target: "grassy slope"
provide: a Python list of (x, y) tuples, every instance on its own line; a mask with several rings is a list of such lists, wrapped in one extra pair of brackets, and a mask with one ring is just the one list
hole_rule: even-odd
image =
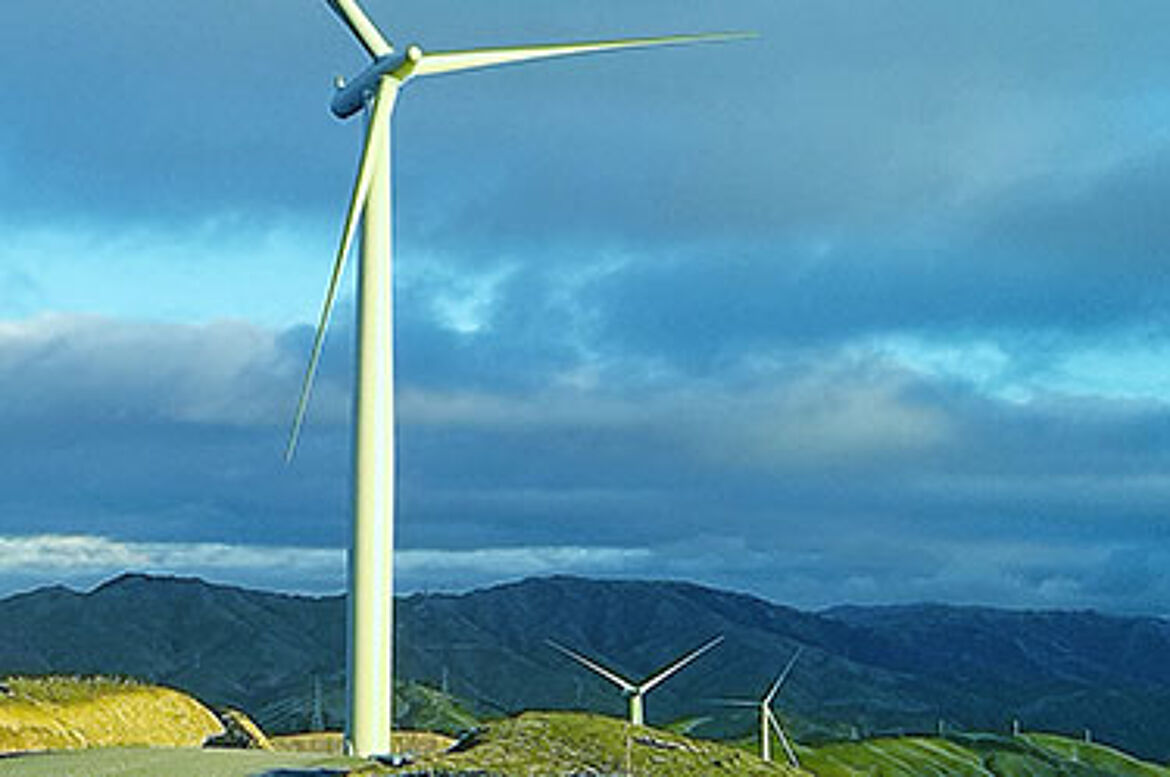
[[(417, 595), (397, 601), (397, 676), (446, 685), (481, 711), (583, 707), (622, 715), (622, 701), (603, 680), (575, 671), (542, 641), (549, 636), (588, 654), (618, 661), (633, 674), (649, 671), (717, 632), (727, 635), (717, 659), (705, 660), (655, 692), (649, 711), (655, 722), (704, 712), (713, 716), (692, 731), (704, 737), (735, 736), (744, 720), (694, 703), (715, 696), (753, 696), (767, 686), (798, 644), (807, 650), (784, 693), (785, 718), (797, 737), (824, 739), (848, 734), (854, 724), (863, 731), (929, 730), (939, 715), (965, 727), (996, 727), (1017, 716), (1031, 725), (1071, 731), (1086, 727), (1131, 751), (1170, 761), (1170, 625), (1155, 619), (1112, 618), (1088, 613), (1024, 613), (948, 607), (857, 608), (806, 614), (745, 596), (676, 583), (548, 578), (459, 595)], [(0, 673), (128, 673), (190, 692), (217, 705), (241, 708), (273, 734), (310, 729), (320, 708), (326, 728), (340, 728), (344, 715), (345, 606), (342, 598), (316, 600), (210, 585), (203, 582), (130, 575), (83, 594), (49, 588), (0, 600)], [(414, 728), (422, 724), (406, 718), (397, 724)]]
[(880, 775), (884, 777), (920, 777), (930, 775), (1008, 777), (1170, 777), (1170, 769), (1142, 761), (1110, 748), (1052, 735), (1028, 735), (1018, 738), (991, 735), (973, 736), (946, 739), (930, 737), (904, 737), (829, 744), (818, 748), (800, 748), (801, 763), (820, 777), (853, 777), (859, 775)]
[[(110, 678), (55, 678), (6, 678), (0, 687), (0, 751), (99, 748), (88, 753), (67, 753), (0, 760), (0, 773), (7, 775), (117, 775), (123, 777), (152, 774), (245, 775), (275, 768), (352, 768), (357, 762), (332, 760), (322, 754), (209, 753), (195, 749), (222, 727), (214, 715), (191, 697), (169, 689)], [(487, 724), (461, 752), (423, 755), (404, 771), (427, 769), (512, 775), (585, 773), (624, 774), (628, 757), (634, 774), (679, 777), (722, 774), (742, 776), (796, 774), (783, 763), (765, 764), (754, 756), (755, 743), (746, 739), (735, 746), (689, 739), (680, 733), (648, 728), (631, 730), (624, 721), (584, 713), (532, 712)], [(1170, 777), (1170, 769), (1141, 761), (1111, 748), (1053, 735), (1030, 734), (1019, 737), (987, 734), (958, 734), (947, 737), (899, 737), (798, 748), (803, 767), (821, 777), (850, 777), (866, 775), (889, 777), (955, 776), (1034, 777)], [(464, 723), (464, 711), (438, 703), (442, 694), (417, 688), (411, 702), (446, 728)], [(136, 744), (159, 749), (125, 749)]]
[[(835, 744), (816, 749), (802, 748), (802, 757), (818, 776), (851, 775), (898, 777), (902, 775), (992, 775), (1006, 777), (1165, 777), (1167, 769), (1138, 761), (1111, 749), (1045, 735), (1029, 735), (1013, 741), (1006, 737), (973, 737), (964, 742), (918, 737)], [(485, 733), (484, 743), (462, 754), (416, 763), (405, 770), (417, 772), (425, 767), (470, 773), (482, 768), (496, 775), (562, 775), (574, 772), (622, 774), (624, 723), (585, 715), (529, 713)], [(309, 754), (155, 748), (150, 750), (107, 748), (0, 760), (0, 773), (7, 777), (247, 777), (278, 769), (297, 769), (316, 774), (354, 769), (353, 774), (365, 777), (374, 773), (355, 760)], [(743, 753), (728, 756), (723, 748), (687, 741), (662, 731), (644, 730), (657, 740), (687, 745), (691, 750), (676, 751), (634, 746), (634, 774), (673, 777), (692, 775), (794, 775), (780, 766), (770, 767)], [(580, 740), (591, 735), (601, 740), (591, 745)]]
[(396, 683), (394, 705), (397, 727), (437, 732), (453, 736), (479, 726), (479, 721), (475, 716), (465, 709), (452, 697), (428, 686), (418, 683)]
[(221, 723), (211, 711), (187, 695), (170, 689), (107, 678), (9, 678), (2, 681), (5, 691), (0, 693), (0, 752), (129, 745), (199, 747), (207, 737), (222, 732)]
[(668, 731), (646, 728), (631, 731), (624, 721), (585, 713), (549, 712), (527, 712), (515, 717), (494, 722), (485, 726), (472, 745), (460, 752), (424, 757), (397, 772), (416, 772), (423, 769), (458, 771), (484, 770), (494, 775), (525, 777), (533, 774), (556, 775), (575, 773), (608, 774), (624, 773), (627, 753), (627, 732), (631, 733), (628, 751), (634, 774), (685, 777), (732, 775), (739, 777), (772, 777), (797, 774), (785, 765), (765, 763), (752, 754), (718, 743), (693, 740)]
[(801, 748), (799, 752), (803, 764), (820, 777), (849, 777), (853, 775), (881, 775), (888, 777), (939, 775), (989, 775), (989, 771), (983, 768), (980, 754), (944, 740), (929, 738), (907, 737), (832, 744), (814, 749)]
[(1128, 754), (1103, 745), (1086, 743), (1076, 740), (1049, 734), (1027, 734), (1024, 738), (1040, 750), (1108, 774), (1134, 775), (1134, 777), (1170, 777), (1170, 768), (1142, 761)]

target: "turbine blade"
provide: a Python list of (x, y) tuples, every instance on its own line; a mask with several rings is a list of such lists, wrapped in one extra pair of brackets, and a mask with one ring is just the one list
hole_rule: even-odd
[(799, 646), (775, 681), (765, 698), (763, 703), (766, 706), (770, 705), (773, 699), (789, 675), (792, 669), (803, 650), (803, 646)]
[(392, 53), (393, 49), (355, 0), (325, 0), (328, 4), (370, 55), (373, 59)]
[(354, 188), (344, 224), (342, 239), (336, 255), (321, 312), (309, 361), (304, 376), (285, 455), (286, 464), (292, 460), (303, 424), (330, 317), (336, 298), (339, 284), (360, 218), (364, 210), (374, 168), (386, 150), (388, 143), (388, 122), (395, 95), (392, 86), (383, 85), (375, 96)]
[(715, 705), (729, 707), (736, 707), (755, 708), (759, 706), (759, 702), (745, 699), (731, 698), (716, 698), (705, 700), (705, 703)]
[(800, 769), (799, 761), (790, 742), (779, 723), (778, 719), (771, 711), (766, 709), (765, 712), (768, 720), (778, 737), (791, 765), (795, 768)]
[(755, 37), (754, 33), (710, 33), (597, 41), (490, 48), (444, 52), (423, 52), (410, 71), (411, 76), (433, 75), (541, 59), (625, 49), (707, 42), (725, 41)]
[(634, 692), (638, 690), (636, 686), (610, 670), (574, 651), (551, 640), (546, 640), (547, 644), (618, 686), (625, 692)]
[(724, 638), (721, 634), (660, 671), (646, 680), (639, 686), (639, 690), (645, 693), (699, 657), (704, 653), (718, 645)]

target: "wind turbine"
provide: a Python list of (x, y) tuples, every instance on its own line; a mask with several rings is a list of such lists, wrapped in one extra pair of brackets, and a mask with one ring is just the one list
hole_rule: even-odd
[(771, 739), (773, 729), (779, 739), (790, 763), (795, 768), (800, 768), (799, 761), (772, 708), (773, 701), (790, 674), (803, 649), (801, 646), (794, 654), (777, 677), (764, 697), (758, 701), (738, 699), (723, 699), (720, 703), (731, 706), (743, 706), (758, 707), (760, 718), (761, 759), (770, 762), (772, 758)]
[(718, 636), (680, 658), (639, 683), (632, 682), (613, 671), (570, 649), (551, 640), (546, 640), (549, 645), (619, 687), (629, 700), (629, 719), (632, 724), (640, 726), (644, 724), (644, 697), (650, 690), (718, 644), (723, 640), (723, 636)]
[(336, 117), (347, 118), (365, 110), (367, 126), (357, 175), (304, 378), (285, 457), (291, 461), (302, 426), (329, 319), (359, 221), (362, 226), (356, 318), (357, 357), (353, 446), (353, 526), (349, 565), (349, 620), (346, 748), (359, 757), (389, 753), (392, 715), (393, 529), (395, 498), (395, 446), (391, 185), (391, 117), (400, 88), (413, 78), (563, 56), (644, 47), (748, 37), (740, 34), (689, 35), (437, 52), (427, 52), (414, 43), (398, 54), (355, 0), (326, 0), (371, 58), (371, 64), (348, 83), (338, 80), (331, 107)]

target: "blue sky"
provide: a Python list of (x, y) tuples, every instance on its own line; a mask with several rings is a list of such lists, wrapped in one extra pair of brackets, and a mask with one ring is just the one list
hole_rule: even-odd
[[(392, 42), (439, 48), (730, 29), (757, 30), (756, 41), (583, 58), (420, 81), (406, 87), (395, 116), (401, 496), (398, 571), (404, 590), (463, 588), (533, 574), (670, 577), (745, 590), (795, 606), (927, 600), (1170, 613), (1170, 367), (1167, 196), (1170, 192), (1170, 8), (1160, 2), (703, 2), (367, 1)], [(360, 71), (364, 55), (322, 2), (57, 0), (0, 9), (0, 231), (0, 594), (58, 581), (82, 587), (127, 568), (289, 590), (332, 592), (343, 587), (347, 518), (351, 292), (338, 309), (298, 459), (286, 468), (280, 456), (357, 159), (361, 128), (328, 113), (332, 77)]]

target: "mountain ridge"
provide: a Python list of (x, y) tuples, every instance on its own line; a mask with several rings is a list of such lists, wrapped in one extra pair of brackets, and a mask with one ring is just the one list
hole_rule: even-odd
[[(952, 727), (1003, 731), (1018, 717), (1029, 727), (1078, 732), (1090, 727), (1096, 736), (1148, 757), (1170, 757), (1170, 662), (1170, 622), (1156, 617), (1117, 616), (1089, 611), (1024, 611), (932, 604), (884, 607), (849, 606), (807, 611), (685, 581), (601, 580), (562, 575), (525, 579), (463, 593), (415, 593), (396, 600), (396, 669), (400, 678), (444, 688), (485, 712), (585, 708), (613, 715), (624, 715), (625, 702), (613, 686), (581, 669), (544, 644), (549, 637), (638, 679), (719, 633), (725, 642), (647, 696), (647, 717), (654, 725), (682, 717), (705, 718), (697, 734), (730, 737), (752, 728), (752, 716), (718, 709), (702, 700), (720, 697), (758, 697), (798, 646), (805, 651), (777, 703), (799, 738), (846, 737), (850, 731), (931, 731), (942, 718)], [(212, 704), (241, 707), (272, 731), (306, 728), (314, 703), (323, 706), (327, 724), (339, 725), (344, 691), (344, 598), (258, 591), (186, 578), (128, 574), (109, 580), (85, 593), (48, 588), (0, 599), (0, 673), (121, 673), (181, 688)]]

